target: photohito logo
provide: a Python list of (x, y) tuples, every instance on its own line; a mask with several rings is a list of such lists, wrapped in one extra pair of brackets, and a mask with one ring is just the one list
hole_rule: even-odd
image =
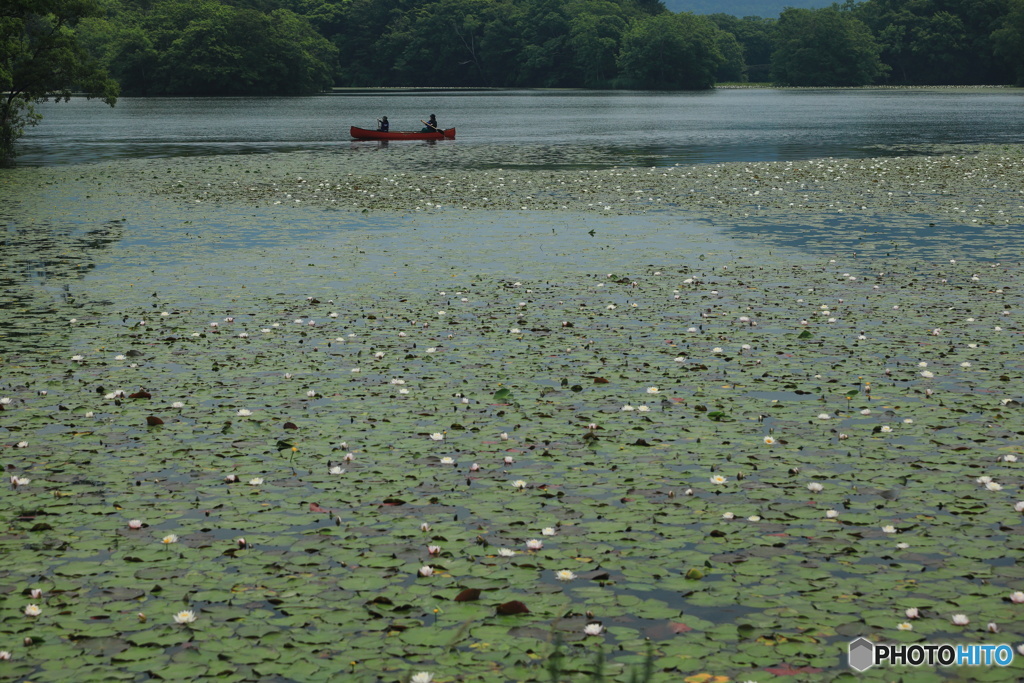
[(876, 644), (862, 637), (848, 643), (848, 662), (850, 667), (859, 672), (865, 671), (873, 666), (887, 663), (891, 665), (932, 666), (1008, 666), (1013, 662), (1014, 652), (1011, 646), (1005, 644), (993, 645), (971, 644), (952, 645), (948, 644)]

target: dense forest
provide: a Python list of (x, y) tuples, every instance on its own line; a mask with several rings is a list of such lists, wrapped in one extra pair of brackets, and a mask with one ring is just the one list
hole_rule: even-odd
[(705, 89), (722, 82), (752, 81), (801, 86), (1024, 84), (1024, 0), (852, 0), (820, 9), (788, 8), (777, 18), (669, 12), (661, 0), (87, 0), (98, 3), (98, 12), (77, 22), (73, 30), (81, 46), (131, 95), (306, 94), (337, 86), (558, 87), (673, 89)]
[(819, 8), (831, 5), (833, 0), (663, 0), (666, 7), (672, 12), (691, 12), (697, 14), (708, 14), (721, 13), (739, 17), (752, 16), (772, 18), (777, 18), (786, 8)]

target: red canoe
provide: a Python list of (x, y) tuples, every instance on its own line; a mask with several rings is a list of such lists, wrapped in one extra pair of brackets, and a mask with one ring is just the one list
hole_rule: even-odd
[(404, 131), (389, 131), (387, 132), (375, 130), (365, 129), (353, 126), (349, 129), (351, 137), (358, 140), (431, 140), (454, 139), (456, 134), (456, 128), (451, 128), (434, 132)]

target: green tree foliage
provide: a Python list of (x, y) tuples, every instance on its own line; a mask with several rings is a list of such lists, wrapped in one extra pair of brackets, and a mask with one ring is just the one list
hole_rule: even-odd
[[(128, 94), (149, 95), (305, 94), (336, 86), (424, 86), (709, 88), (719, 81), (774, 81), (786, 85), (856, 86), (889, 81), (902, 84), (1024, 83), (1024, 0), (851, 0), (821, 10), (787, 9), (777, 20), (751, 16), (675, 14), (666, 10), (662, 0), (8, 0), (0, 12), (6, 37), (26, 35), (36, 25), (12, 24), (26, 7), (45, 18), (55, 6), (70, 17), (51, 38), (75, 44), (69, 55), (88, 68), (105, 67)], [(11, 55), (28, 43), (7, 38), (2, 48)], [(0, 65), (0, 78), (9, 78), (12, 61)], [(32, 39), (38, 44), (47, 33), (38, 30)], [(61, 68), (82, 84), (87, 80)], [(18, 127), (33, 120), (27, 113)]]
[[(747, 80), (759, 82), (770, 81), (771, 56), (774, 49), (776, 28), (776, 20), (755, 16), (737, 17), (720, 13), (707, 16), (723, 31), (735, 37), (742, 48), (742, 54), (744, 62), (743, 74)], [(724, 74), (720, 73), (720, 80), (725, 80)]]
[(719, 29), (709, 19), (688, 13), (675, 14), (661, 14), (640, 19), (633, 23), (623, 37), (619, 63), (622, 78), (630, 86), (649, 89), (707, 89), (714, 85), (716, 72), (725, 60), (719, 50)]
[(834, 6), (818, 10), (802, 9), (786, 9), (778, 20), (776, 49), (772, 57), (772, 76), (779, 84), (795, 86), (859, 86), (871, 83), (886, 71), (886, 67), (879, 58), (881, 50), (867, 26), (851, 14)]
[(854, 13), (869, 26), (882, 48), (882, 58), (891, 68), (891, 81), (898, 84), (979, 84), (1008, 82), (1011, 72), (1005, 60), (997, 54), (994, 33), (1004, 27), (1010, 8), (1011, 0), (868, 0), (855, 8)]
[(68, 101), (75, 90), (89, 97), (98, 97), (111, 106), (115, 104), (118, 93), (118, 85), (78, 42), (74, 29), (79, 20), (99, 11), (94, 0), (8, 0), (0, 12), (0, 127), (0, 162), (9, 162), (15, 155), (15, 142), (24, 132), (25, 127), (37, 123), (40, 118), (33, 105), (50, 99)]
[(995, 52), (1016, 75), (1016, 84), (1024, 87), (1024, 0), (1010, 0), (1008, 12), (1004, 18), (1000, 27), (993, 32), (992, 37)]
[(127, 93), (141, 95), (231, 95), (254, 94), (306, 94), (320, 91), (332, 85), (337, 63), (338, 49), (317, 32), (309, 20), (286, 8), (269, 9), (266, 13), (253, 7), (229, 5), (215, 0), (161, 0), (148, 7), (121, 7), (121, 12), (105, 21), (105, 26), (89, 30), (91, 48), (104, 57)]

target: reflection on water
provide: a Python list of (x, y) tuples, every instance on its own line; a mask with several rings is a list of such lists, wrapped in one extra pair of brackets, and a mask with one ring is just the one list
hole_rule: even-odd
[[(449, 92), (367, 92), (299, 98), (123, 98), (113, 110), (98, 102), (81, 100), (42, 105), (43, 124), (30, 130), (20, 145), (22, 165), (52, 165), (131, 157), (160, 157), (305, 151), (343, 155), (372, 148), (387, 153), (388, 147), (349, 140), (348, 126), (370, 123), (386, 112), (397, 128), (414, 128), (429, 113), (437, 113), (442, 124), (458, 127), (458, 139), (441, 143), (464, 150), (468, 166), (490, 145), (519, 151), (513, 165), (564, 167), (609, 162), (619, 165), (642, 166), (719, 162), (879, 156), (922, 145), (1020, 142), (1024, 123), (1024, 90), (995, 88), (967, 90), (794, 90), (742, 89), (692, 93), (524, 91)], [(416, 141), (390, 146), (428, 150), (435, 146)], [(482, 165), (496, 163), (484, 152)]]
[(932, 218), (922, 216), (890, 217), (883, 219), (846, 216), (813, 219), (798, 223), (766, 219), (746, 219), (744, 223), (725, 228), (722, 235), (753, 241), (760, 244), (829, 256), (844, 254), (863, 263), (863, 267), (870, 270), (874, 259), (910, 256), (932, 260), (937, 263), (945, 262), (954, 254), (968, 255), (972, 260), (995, 262), (1024, 258), (1024, 236), (1016, 225), (970, 225), (945, 222), (935, 223)]

